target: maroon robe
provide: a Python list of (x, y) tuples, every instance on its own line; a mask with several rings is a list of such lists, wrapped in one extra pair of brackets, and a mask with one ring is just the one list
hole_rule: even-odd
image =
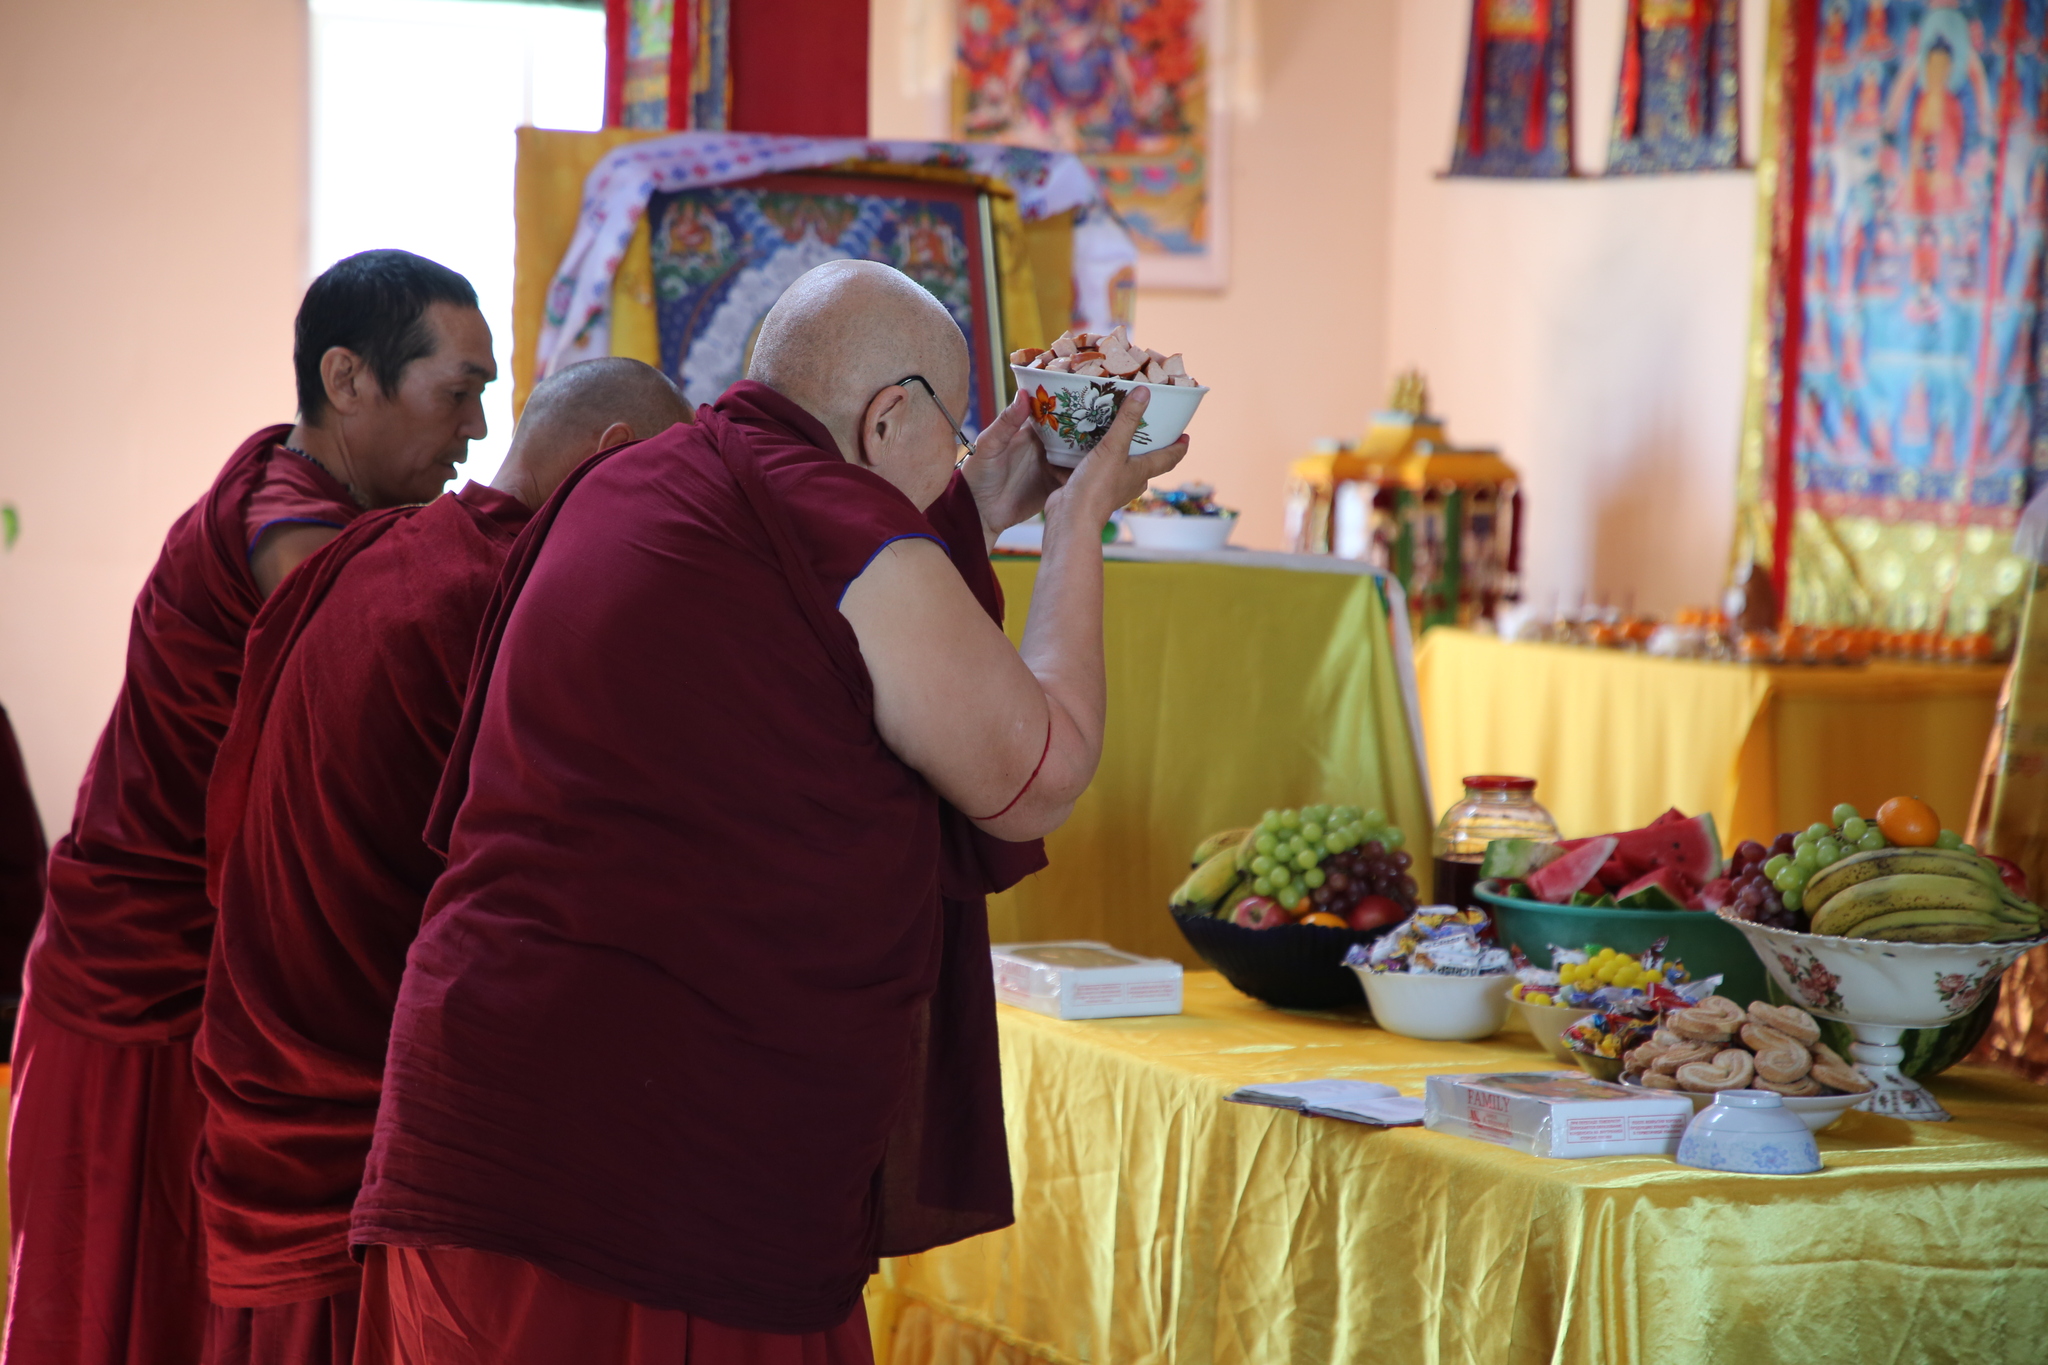
[(207, 1313), (203, 1252), (190, 1169), (204, 1104), (191, 1075), (190, 1036), (196, 1027), (214, 916), (205, 885), (204, 805), (207, 780), (233, 708), (247, 629), (262, 603), (248, 555), (266, 527), (284, 521), (343, 526), (359, 512), (344, 486), (280, 446), (288, 426), (261, 430), (236, 451), (206, 494), (175, 523), (134, 608), (123, 683), (80, 790), (72, 827), (53, 850), (44, 918), (30, 949), (22, 1020), (15, 1047), (9, 1152), (13, 1277), (4, 1358), (8, 1365), (103, 1365), (196, 1360)]
[(42, 825), (13, 728), (4, 708), (0, 708), (0, 997), (17, 996), (27, 950), (41, 917), (45, 887), (45, 866), (48, 854)]
[[(420, 837), (459, 720), (477, 634), (507, 552), (531, 513), (512, 495), (472, 482), (457, 496), (360, 519), (274, 594), (251, 630), (237, 712), (216, 764), (208, 798), (209, 887), (218, 912), (195, 1062), (208, 1109), (197, 1165), (217, 1347), (225, 1360), (271, 1359), (295, 1365), (350, 1359), (359, 1268), (349, 1255), (348, 1222), (372, 1135), (391, 1016), (407, 951), (441, 862)], [(335, 1328), (298, 1342), (270, 1327), (311, 1314)], [(290, 1346), (290, 1354), (265, 1353), (266, 1341)]]
[[(768, 1334), (827, 1334), (848, 1321), (878, 1255), (905, 1254), (1006, 1224), (1010, 1217), (982, 895), (1043, 864), (1037, 845), (1003, 845), (958, 822), (874, 731), (870, 681), (837, 599), (883, 545), (903, 537), (935, 538), (932, 523), (880, 477), (844, 462), (823, 426), (773, 390), (743, 381), (689, 425), (583, 466), (528, 529), (506, 569), (430, 830), (450, 852), (401, 986), (374, 1144), (352, 1240), (410, 1250), (459, 1246), (528, 1262), (571, 1284), (645, 1306)], [(977, 523), (957, 486), (936, 509), (981, 577), (984, 604), (1000, 609)]]

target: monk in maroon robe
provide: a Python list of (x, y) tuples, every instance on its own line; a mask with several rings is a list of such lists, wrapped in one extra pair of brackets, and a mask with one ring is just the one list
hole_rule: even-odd
[[(4, 709), (0, 707), (0, 984), (0, 1000), (8, 1000), (10, 1013), (19, 1000), (19, 982), (27, 949), (41, 917), (47, 852), (44, 834), (13, 727)], [(11, 1033), (11, 1018), (5, 1027)]]
[[(1058, 825), (1094, 773), (1105, 719), (1100, 527), (1186, 448), (1127, 458), (1144, 400), (1130, 399), (1094, 454), (1061, 486), (1013, 404), (955, 480), (956, 434), (970, 374), (963, 337), (943, 308), (903, 275), (871, 262), (836, 262), (800, 278), (764, 320), (747, 379), (685, 426), (583, 465), (527, 530), (502, 579), (428, 835), (449, 852), (401, 983), (374, 1142), (352, 1236), (367, 1250), (357, 1360), (442, 1365), (861, 1362), (871, 1358), (860, 1294), (880, 1255), (906, 1254), (1004, 1225), (1010, 1219), (981, 892), (1037, 862), (1029, 843)], [(1046, 544), (1021, 651), (1011, 646), (958, 566), (986, 555), (990, 534), (1044, 508)]]
[(485, 430), (479, 393), (495, 374), (490, 337), (467, 280), (409, 252), (367, 252), (335, 264), (309, 287), (295, 326), (299, 424), (261, 429), (235, 452), (205, 495), (175, 523), (133, 610), (125, 678), (82, 784), (72, 825), (51, 854), (45, 915), (29, 954), (22, 1019), (13, 1054), (9, 1165), (12, 1287), (2, 1356), (8, 1365), (189, 1365), (198, 1360), (207, 1316), (206, 1275), (191, 1164), (205, 1106), (190, 1065), (215, 915), (206, 890), (205, 787), (235, 702), (247, 630), (267, 594), (365, 509), (430, 499)]
[(533, 512), (584, 457), (688, 420), (681, 394), (659, 371), (633, 360), (606, 358), (553, 375), (532, 395), (498, 476), (430, 504), (362, 517), (272, 597), (252, 626), (236, 713), (216, 764), (208, 799), (209, 883), (218, 915), (195, 1059), (208, 1106), (197, 1166), (213, 1304), (207, 1359), (225, 1365), (346, 1365), (352, 1360), (360, 1269), (348, 1252), (349, 1217), (371, 1140), (391, 1015), (406, 954), (440, 863), (421, 836), (459, 718), (476, 637), (507, 552)]

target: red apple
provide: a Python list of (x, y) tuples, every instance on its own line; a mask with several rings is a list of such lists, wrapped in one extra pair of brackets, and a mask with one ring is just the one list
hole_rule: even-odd
[(1239, 901), (1232, 915), (1232, 922), (1242, 927), (1257, 929), (1266, 929), (1295, 922), (1276, 901), (1268, 897), (1253, 895)]
[(1349, 927), (1355, 931), (1370, 931), (1395, 924), (1408, 917), (1408, 911), (1398, 902), (1385, 896), (1367, 895), (1357, 902), (1347, 916)]
[(2000, 875), (2008, 890), (2022, 898), (2027, 898), (2029, 894), (2027, 878), (2021, 868), (2011, 860), (1994, 855), (1982, 855), (1998, 867)]

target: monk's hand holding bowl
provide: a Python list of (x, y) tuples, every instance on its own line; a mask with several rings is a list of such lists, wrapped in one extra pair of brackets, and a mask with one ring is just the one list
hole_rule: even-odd
[(1043, 511), (1048, 497), (1065, 481), (1068, 471), (1050, 463), (1034, 430), (1027, 397), (1021, 393), (976, 439), (973, 453), (962, 466), (962, 474), (975, 501), (990, 546), (998, 535)]
[[(1128, 392), (1106, 433), (1084, 460), (1067, 477), (1062, 488), (1047, 498), (1046, 509), (1049, 536), (1054, 526), (1065, 522), (1067, 530), (1094, 539), (1111, 514), (1143, 493), (1150, 481), (1172, 471), (1186, 454), (1190, 445), (1185, 437), (1159, 450), (1137, 455), (1131, 454), (1131, 444), (1150, 399), (1149, 390), (1141, 387)], [(1068, 472), (1050, 466), (1060, 475)]]

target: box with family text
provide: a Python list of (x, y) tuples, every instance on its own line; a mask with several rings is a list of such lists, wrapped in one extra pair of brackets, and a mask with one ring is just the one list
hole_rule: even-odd
[(1047, 943), (994, 945), (991, 950), (997, 998), (1002, 1002), (1060, 1019), (1087, 1019), (1180, 1014), (1182, 1007), (1182, 967), (1171, 960), (1139, 957), (1092, 940)]

